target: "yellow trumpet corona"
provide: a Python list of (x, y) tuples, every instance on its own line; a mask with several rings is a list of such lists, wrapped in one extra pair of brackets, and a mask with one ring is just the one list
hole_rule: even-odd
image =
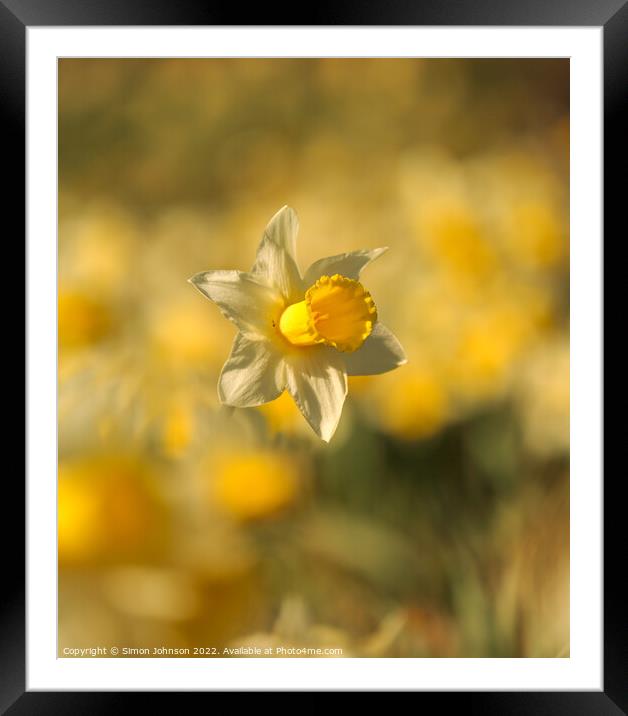
[(377, 311), (371, 296), (358, 281), (348, 278), (339, 274), (331, 276), (323, 275), (306, 291), (304, 300), (289, 306), (284, 310), (279, 321), (279, 331), (292, 344), (298, 346), (310, 346), (318, 344), (329, 345), (342, 352), (352, 352), (360, 348), (370, 334), (377, 319)]

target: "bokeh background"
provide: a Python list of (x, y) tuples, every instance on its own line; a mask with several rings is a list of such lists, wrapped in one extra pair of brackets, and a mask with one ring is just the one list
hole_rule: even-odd
[[(569, 656), (569, 232), (568, 228), (569, 70), (568, 60), (275, 59), (175, 60), (59, 60), (59, 652), (67, 647), (194, 648), (250, 645), (342, 648), (345, 657), (560, 657)], [(405, 367), (383, 376), (353, 379), (340, 426), (329, 446), (315, 438), (287, 395), (260, 409), (230, 410), (217, 404), (216, 381), (236, 329), (186, 281), (191, 274), (211, 268), (249, 269), (266, 222), (285, 203), (300, 216), (299, 255), (302, 270), (315, 258), (358, 248), (392, 247), (362, 275), (384, 322), (400, 337), (410, 360)]]

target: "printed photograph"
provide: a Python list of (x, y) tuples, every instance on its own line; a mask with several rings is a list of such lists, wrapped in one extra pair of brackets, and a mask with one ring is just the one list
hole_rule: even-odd
[(368, 658), (569, 657), (569, 317), (569, 59), (366, 58), (100, 59), (60, 58), (58, 64), (58, 656), (62, 658)]

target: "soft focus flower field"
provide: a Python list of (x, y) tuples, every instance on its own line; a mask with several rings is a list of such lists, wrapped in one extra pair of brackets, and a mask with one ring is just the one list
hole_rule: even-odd
[[(438, 657), (527, 656), (556, 657), (569, 655), (569, 391), (568, 60), (66, 60), (59, 61), (59, 655), (66, 647), (201, 648), (262, 645), (342, 648), (344, 656)], [(391, 249), (368, 269), (368, 285), (381, 319), (400, 337), (409, 364), (382, 376), (350, 379), (350, 391), (338, 430), (329, 446), (313, 435), (288, 395), (259, 408), (242, 410), (220, 407), (215, 384), (236, 331), (186, 280), (206, 267), (247, 270), (268, 219), (285, 203), (299, 212), (299, 263), (361, 247)]]

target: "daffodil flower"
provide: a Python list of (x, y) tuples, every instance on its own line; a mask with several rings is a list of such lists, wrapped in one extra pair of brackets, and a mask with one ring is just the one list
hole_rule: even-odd
[(370, 294), (359, 281), (361, 269), (385, 252), (385, 248), (355, 251), (317, 260), (301, 277), (295, 258), (298, 218), (291, 208), (283, 207), (270, 221), (266, 228), (251, 271), (217, 270), (198, 273), (189, 280), (197, 289), (218, 306), (224, 315), (239, 328), (230, 355), (222, 370), (218, 384), (218, 395), (222, 404), (238, 407), (254, 407), (276, 399), (287, 389), (305, 418), (319, 437), (328, 442), (336, 430), (347, 394), (347, 375), (372, 375), (387, 372), (407, 362), (404, 351), (396, 337), (379, 321), (376, 307)]

